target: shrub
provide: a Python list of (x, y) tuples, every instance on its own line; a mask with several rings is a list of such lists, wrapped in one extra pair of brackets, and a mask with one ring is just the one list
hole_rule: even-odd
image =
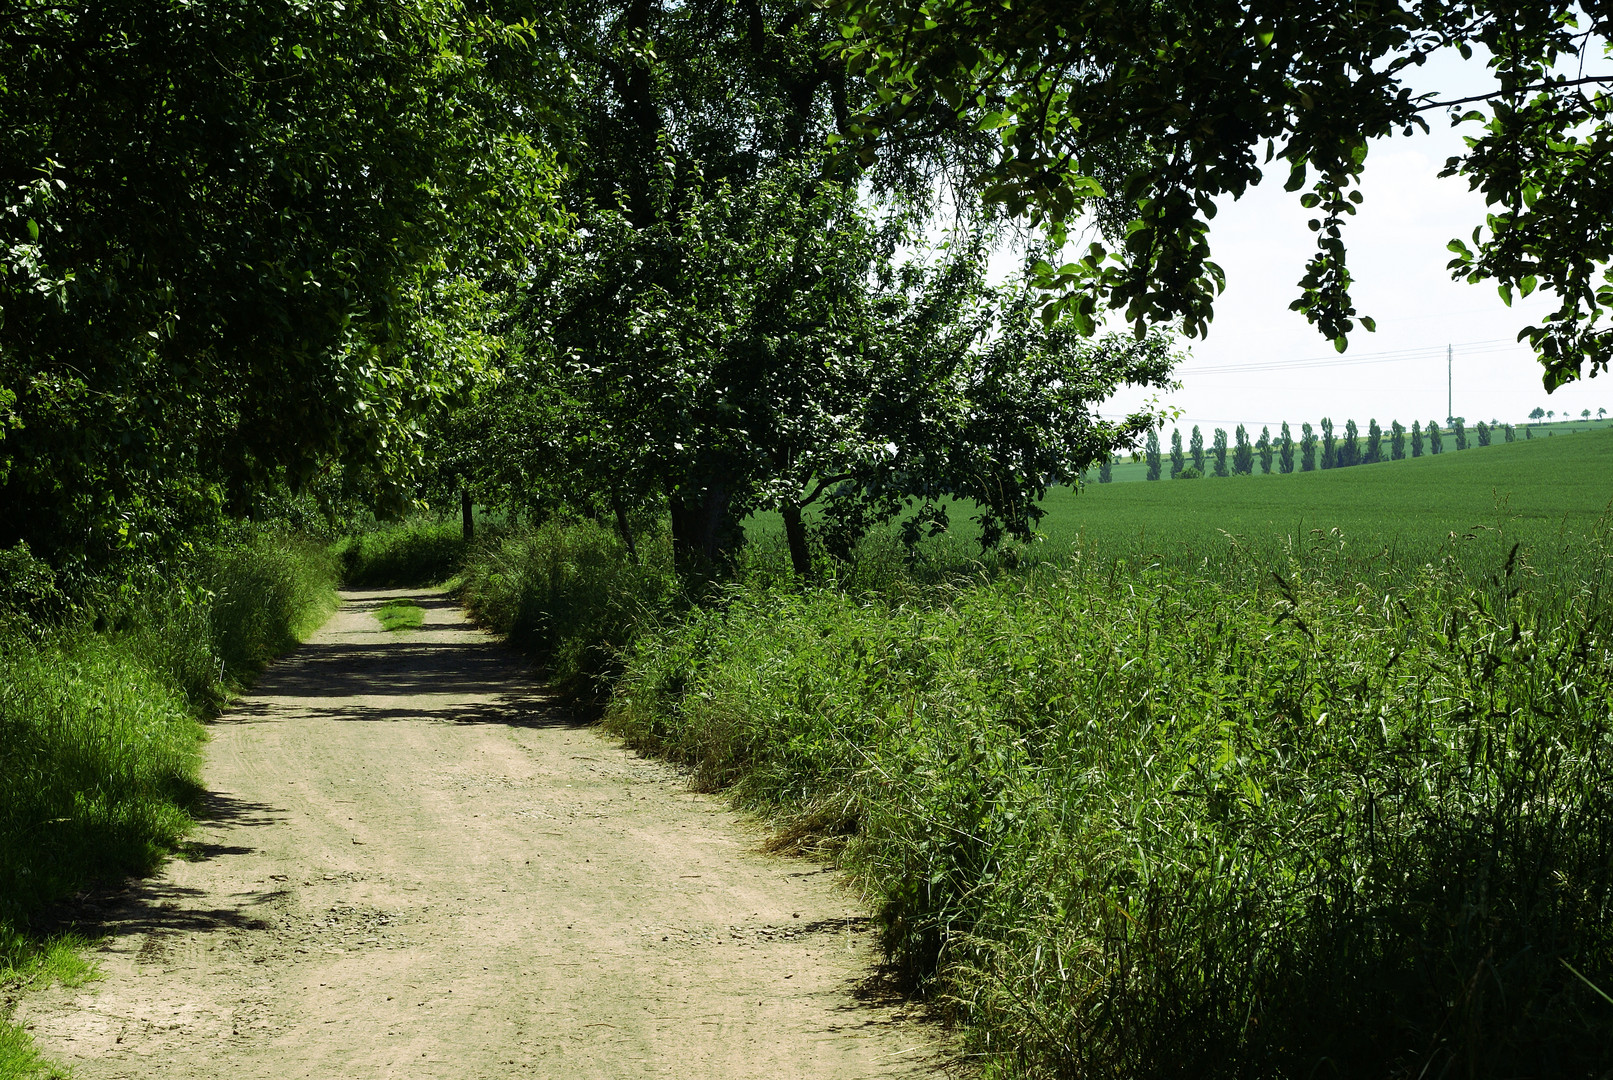
[(508, 535), (478, 550), (464, 568), (463, 600), (474, 617), (538, 659), (551, 678), (576, 693), (601, 692), (616, 669), (617, 651), (630, 642), (640, 627), (677, 608), (680, 595), (673, 571), (670, 538), (663, 533), (641, 537), (637, 546), (642, 562), (635, 564), (617, 534), (595, 524), (550, 522), (537, 529)]
[(403, 522), (381, 525), (365, 532), (337, 541), (332, 550), (341, 561), (343, 582), (352, 585), (375, 586), (411, 586), (435, 584), (447, 581), (462, 570), (467, 550), (460, 522), (417, 517)]

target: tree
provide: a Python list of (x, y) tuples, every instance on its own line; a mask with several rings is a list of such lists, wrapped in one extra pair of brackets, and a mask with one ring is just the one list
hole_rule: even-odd
[(1214, 432), (1213, 443), (1214, 475), (1218, 477), (1228, 477), (1228, 441), (1227, 434), (1224, 429), (1216, 428)]
[(1360, 444), (1358, 427), (1355, 421), (1347, 419), (1344, 435), (1340, 443), (1336, 459), (1336, 465), (1340, 467), (1347, 467), (1359, 465), (1362, 460), (1362, 452)]
[(1366, 464), (1377, 463), (1383, 460), (1382, 453), (1382, 443), (1383, 433), (1381, 428), (1375, 419), (1370, 419), (1366, 444), (1362, 457), (1362, 463)]
[(1599, 420), (1605, 417), (1607, 410), (1604, 408), (1597, 408), (1597, 415)]
[(1483, 447), (1489, 446), (1491, 442), (1491, 429), (1489, 425), (1482, 421), (1476, 425), (1475, 433), (1478, 446)]
[(1112, 460), (1108, 457), (1104, 457), (1099, 464), (1098, 479), (1101, 484), (1111, 483), (1113, 481), (1112, 470)]
[(1150, 481), (1160, 480), (1162, 471), (1161, 452), (1157, 427), (1150, 427), (1146, 436), (1146, 443), (1145, 457), (1147, 464), (1147, 472), (1146, 479)]
[(1288, 422), (1282, 423), (1279, 447), (1279, 469), (1282, 474), (1291, 474), (1295, 467), (1295, 446)]
[(1186, 461), (1180, 429), (1173, 428), (1171, 443), (1171, 478), (1176, 479), (1186, 466)]
[(1403, 460), (1406, 455), (1406, 428), (1397, 420), (1392, 422), (1390, 445), (1391, 455), (1391, 460)]
[(1317, 466), (1317, 440), (1310, 423), (1302, 423), (1301, 456), (1301, 471), (1315, 471)]
[(1443, 440), (1440, 428), (1436, 421), (1431, 420), (1425, 431), (1429, 440), (1431, 454), (1437, 455), (1441, 453), (1443, 448)]
[(1412, 458), (1419, 458), (1423, 455), (1424, 437), (1424, 433), (1419, 421), (1414, 421), (1411, 437), (1412, 441)]
[[(1116, 6), (1096, 0), (1007, 6), (962, 0), (839, 0), (850, 68), (883, 92), (885, 104), (858, 117), (855, 153), (949, 117), (998, 134), (1001, 147), (978, 180), (988, 197), (1042, 225), (1058, 241), (1089, 211), (1104, 225), (1104, 240), (1063, 266), (1042, 271), (1060, 306), (1089, 319), (1105, 305), (1138, 325), (1183, 320), (1189, 333), (1204, 334), (1223, 284), (1207, 239), (1218, 202), (1241, 196), (1274, 166), (1303, 207), (1313, 210), (1317, 244), (1293, 304), (1342, 351), (1356, 323), (1374, 329), (1352, 304), (1343, 228), (1359, 201), (1369, 139), (1430, 129), (1429, 118), (1441, 114), (1470, 123), (1469, 149), (1446, 162), (1445, 174), (1465, 177), (1490, 206), (1473, 239), (1451, 241), (1453, 277), (1497, 283), (1504, 301), (1543, 288), (1559, 300), (1553, 314), (1521, 332), (1541, 361), (1546, 388), (1606, 369), (1613, 352), (1605, 269), (1613, 256), (1613, 193), (1603, 162), (1613, 135), (1596, 61), (1613, 31), (1613, 13), (1595, 5), (1506, 5), (1487, 0), (1445, 0), (1366, 7), (1342, 0), (1295, 6)], [(1431, 57), (1479, 49), (1492, 55), (1492, 87), (1476, 96), (1414, 92), (1411, 81)]]
[(1190, 444), (1190, 450), (1193, 467), (1203, 474), (1205, 462), (1205, 456), (1203, 436), (1198, 425), (1194, 425), (1191, 435)]
[(1260, 438), (1256, 444), (1259, 456), (1262, 474), (1267, 475), (1271, 474), (1274, 455), (1274, 449), (1271, 435), (1269, 431), (1269, 426), (1263, 426)]
[(1536, 406), (1529, 414), (1530, 419), (1538, 420), (1543, 419), (1546, 415), (1546, 410), (1542, 407)]
[(525, 133), (514, 99), (536, 106), (536, 92), (500, 80), (497, 57), (518, 57), (526, 70), (548, 66), (533, 26), (501, 23), (454, 0), (382, 0), (350, 6), (134, 1), (115, 4), (8, 4), (0, 48), (0, 390), (16, 423), (0, 445), (0, 547), (22, 539), (53, 561), (91, 565), (151, 553), (226, 514), (246, 514), (284, 488), (362, 495), (383, 513), (408, 506), (431, 416), (469, 393), (498, 350), (494, 328), (500, 283), (524, 272), (531, 250), (561, 231), (555, 158)]
[(1232, 468), (1232, 474), (1237, 475), (1251, 475), (1253, 471), (1254, 455), (1254, 449), (1250, 442), (1247, 430), (1242, 423), (1236, 426)]
[(1589, 419), (1591, 414), (1591, 410), (1587, 408), (1583, 409), (1581, 413), (1582, 419)]
[(1515, 441), (1515, 429), (1513, 424), (1506, 424), (1503, 429), (1504, 433), (1504, 442), (1511, 443)]
[(1450, 426), (1455, 440), (1456, 448), (1459, 452), (1468, 448), (1468, 442), (1465, 425), (1465, 419), (1461, 417), (1452, 417)]
[(1321, 468), (1325, 470), (1334, 468), (1338, 465), (1337, 446), (1334, 434), (1334, 427), (1330, 418), (1323, 417), (1320, 423), (1322, 434), (1322, 449)]

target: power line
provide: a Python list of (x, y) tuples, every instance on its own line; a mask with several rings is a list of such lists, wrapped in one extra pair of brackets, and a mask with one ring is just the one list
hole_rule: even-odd
[[(1349, 356), (1320, 356), (1289, 360), (1262, 361), (1201, 367), (1183, 366), (1178, 373), (1184, 377), (1211, 375), (1348, 367), (1435, 359), (1447, 346), (1425, 346), (1420, 347)], [(1522, 348), (1517, 343), (1502, 338), (1456, 344), (1463, 348), (1465, 355), (1481, 355), (1507, 352)]]

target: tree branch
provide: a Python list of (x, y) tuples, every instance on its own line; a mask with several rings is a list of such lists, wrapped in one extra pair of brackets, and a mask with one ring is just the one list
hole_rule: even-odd
[(1489, 93), (1445, 101), (1431, 102), (1414, 108), (1414, 113), (1452, 107), (1475, 102), (1486, 101), (1502, 96), (1589, 84), (1613, 84), (1613, 75), (1606, 76), (1592, 76), (1566, 81), (1542, 83), (1511, 90), (1497, 90)]

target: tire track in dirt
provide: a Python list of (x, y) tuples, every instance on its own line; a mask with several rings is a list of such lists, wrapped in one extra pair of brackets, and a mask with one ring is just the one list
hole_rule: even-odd
[[(78, 913), (107, 936), (98, 956), (104, 978), (83, 988), (48, 990), (25, 999), (17, 1014), (45, 1052), (80, 1078), (505, 1077), (903, 1077), (940, 1075), (941, 1040), (901, 1002), (864, 992), (877, 959), (869, 920), (822, 865), (756, 853), (757, 830), (713, 798), (688, 793), (676, 773), (573, 721), (534, 683), (517, 660), (439, 595), (392, 590), (353, 592), (325, 627), (214, 725), (203, 774), (211, 794), (191, 843), (163, 872)], [(387, 635), (372, 614), (387, 597), (413, 595), (427, 610), (420, 631)]]

